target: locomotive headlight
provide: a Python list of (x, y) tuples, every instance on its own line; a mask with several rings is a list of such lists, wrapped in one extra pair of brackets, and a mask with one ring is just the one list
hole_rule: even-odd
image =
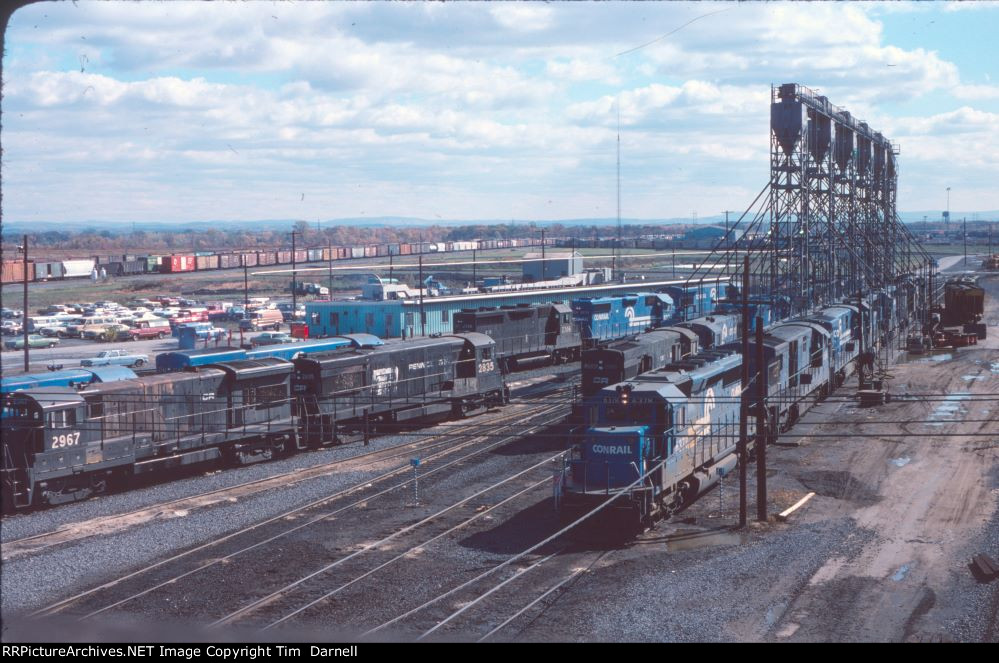
[(618, 386), (616, 390), (619, 396), (620, 404), (624, 405), (628, 405), (631, 389), (631, 385), (624, 385), (622, 386)]

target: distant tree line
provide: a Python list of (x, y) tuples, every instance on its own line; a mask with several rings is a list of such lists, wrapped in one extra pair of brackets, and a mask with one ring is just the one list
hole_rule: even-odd
[[(291, 230), (212, 229), (175, 231), (117, 231), (88, 228), (80, 231), (48, 231), (28, 234), (30, 247), (101, 252), (163, 251), (196, 251), (285, 247), (291, 245)], [(300, 220), (293, 227), (298, 234), (297, 243), (300, 247), (332, 245), (348, 246), (387, 243), (412, 243), (420, 241), (456, 241), (482, 239), (540, 238), (542, 227), (535, 223), (474, 224), (458, 226), (439, 225), (394, 227), (343, 225), (317, 226)], [(551, 224), (543, 227), (547, 237), (572, 237), (587, 238), (616, 236), (616, 227)], [(652, 235), (675, 231), (679, 226), (628, 225), (623, 228), (624, 237)], [(5, 233), (3, 239), (5, 254), (21, 242), (21, 236)]]

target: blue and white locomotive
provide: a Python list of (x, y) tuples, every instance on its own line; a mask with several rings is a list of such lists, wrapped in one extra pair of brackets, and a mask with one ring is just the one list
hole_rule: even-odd
[(675, 310), (672, 297), (666, 294), (645, 292), (625, 295), (575, 299), (571, 304), (574, 320), (577, 324), (585, 345), (592, 345), (602, 342), (614, 340), (644, 332), (664, 325), (674, 318)]
[(637, 522), (648, 524), (656, 517), (670, 514), (694, 498), (735, 466), (733, 452), (738, 441), (741, 385), (741, 356), (730, 352), (714, 350), (702, 352), (619, 384), (604, 388), (598, 395), (596, 424), (587, 429), (581, 441), (573, 446), (565, 477), (561, 506), (571, 514), (595, 506), (617, 491), (624, 491), (611, 508), (627, 510), (637, 517)]
[[(740, 343), (734, 340), (605, 387), (584, 403), (584, 430), (581, 441), (575, 444), (562, 477), (562, 506), (572, 512), (589, 509), (615, 495), (611, 508), (628, 510), (638, 523), (649, 524), (656, 518), (667, 517), (696, 497), (735, 467), (742, 391)], [(857, 362), (861, 328), (866, 336), (876, 329), (877, 309), (864, 302), (859, 306), (846, 304), (827, 307), (810, 316), (786, 321), (766, 329), (763, 340), (766, 429), (774, 431), (791, 427), (807, 406), (839, 385)], [(755, 377), (758, 349), (754, 339), (749, 345), (749, 373)], [(756, 417), (747, 420), (751, 441), (756, 435)], [(712, 327), (704, 327), (701, 334), (708, 334)]]

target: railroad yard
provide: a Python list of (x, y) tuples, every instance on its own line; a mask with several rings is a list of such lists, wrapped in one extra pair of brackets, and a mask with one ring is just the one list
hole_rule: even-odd
[[(693, 3), (423, 5), (419, 3), (243, 8), (76, 7), (28, 6), (2, 20), (16, 38), (5, 55), (11, 191), (0, 241), (0, 634), (6, 656), (63, 655), (47, 643), (102, 644), (67, 655), (253, 659), (265, 648), (216, 645), (309, 642), (309, 657), (353, 656), (380, 643), (999, 642), (999, 253), (995, 252), (994, 84), (953, 38), (981, 45), (975, 14), (928, 6), (906, 20), (929, 20), (918, 38), (897, 8)], [(103, 643), (186, 643), (179, 648), (105, 649)], [(979, 147), (970, 163), (943, 164), (959, 145)], [(821, 88), (783, 81), (787, 63)]]
[[(859, 409), (849, 383), (818, 404), (768, 450), (769, 521), (738, 530), (738, 482), (731, 476), (681, 513), (638, 536), (608, 537), (587, 523), (547, 542), (561, 527), (552, 498), (552, 471), (566, 444), (565, 427), (579, 366), (523, 372), (513, 377), (511, 405), (464, 420), (375, 436), (368, 446), (357, 443), (243, 468), (181, 474), (171, 482), (150, 481), (130, 491), (4, 518), (2, 533), (5, 639), (43, 638), (53, 626), (73, 638), (122, 639), (134, 630), (166, 639), (217, 638), (220, 632), (243, 638), (530, 640), (729, 640), (996, 641), (998, 585), (978, 582), (968, 567), (972, 556), (999, 545), (999, 438), (994, 395), (999, 387), (999, 338), (994, 334), (976, 346), (909, 356), (903, 350), (890, 372), (891, 403)], [(990, 332), (999, 316), (999, 278), (984, 277)], [(812, 491), (816, 496), (783, 523), (772, 517)], [(417, 497), (410, 458), (421, 458)]]

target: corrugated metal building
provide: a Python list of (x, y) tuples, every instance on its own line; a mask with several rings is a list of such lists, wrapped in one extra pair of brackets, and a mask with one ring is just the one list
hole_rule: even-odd
[(541, 252), (535, 252), (527, 253), (523, 258), (529, 261), (522, 263), (522, 272), (524, 281), (542, 281), (558, 279), (562, 277), (575, 275), (583, 273), (583, 256), (578, 252), (553, 252), (546, 252), (543, 258)]
[(425, 297), (422, 306), (426, 326), (421, 321), (421, 304), (418, 299), (378, 301), (351, 300), (306, 302), (306, 315), (310, 336), (315, 337), (340, 335), (351, 333), (370, 333), (382, 338), (407, 337), (452, 333), (452, 317), (462, 309), (562, 302), (568, 304), (579, 298), (657, 291), (672, 285), (683, 285), (683, 280), (637, 281), (627, 283), (490, 294), (430, 297)]

